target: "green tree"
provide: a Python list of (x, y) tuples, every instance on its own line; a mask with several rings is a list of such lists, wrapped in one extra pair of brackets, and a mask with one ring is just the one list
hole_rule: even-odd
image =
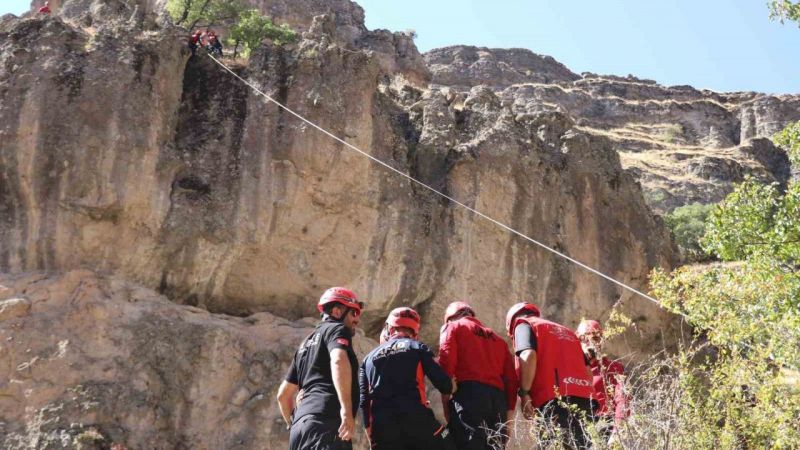
[(783, 130), (775, 135), (773, 139), (776, 145), (783, 147), (787, 150), (790, 161), (794, 167), (800, 169), (800, 121), (788, 125), (784, 130)]
[[(791, 182), (783, 194), (775, 185), (763, 185), (749, 177), (709, 214), (701, 246), (724, 262), (705, 266), (684, 266), (669, 274), (658, 269), (651, 276), (652, 292), (666, 307), (684, 316), (697, 332), (695, 342), (707, 346), (706, 352), (698, 353), (695, 348), (684, 349), (683, 356), (673, 361), (678, 393), (674, 419), (680, 424), (674, 443), (699, 448), (794, 448), (800, 440), (800, 384), (797, 380), (800, 357), (800, 182)], [(786, 132), (787, 145), (793, 147), (800, 144), (797, 134)]]
[(238, 20), (240, 14), (248, 8), (242, 0), (168, 0), (167, 5), (167, 10), (172, 18), (176, 25), (185, 25), (191, 30), (199, 26), (202, 27), (232, 23)]
[(258, 10), (254, 9), (250, 9), (240, 13), (238, 22), (230, 28), (229, 32), (228, 40), (234, 47), (234, 58), (236, 57), (240, 43), (243, 47), (243, 55), (248, 56), (253, 49), (257, 48), (264, 39), (270, 39), (280, 45), (287, 43), (294, 42), (297, 38), (297, 33), (285, 24), (278, 26), (268, 17), (260, 14)]
[(694, 203), (677, 208), (665, 216), (665, 224), (670, 228), (683, 257), (684, 261), (695, 262), (703, 261), (709, 259), (709, 255), (704, 251), (700, 245), (700, 240), (704, 234), (705, 230), (705, 221), (709, 214), (713, 209), (715, 205)]
[(800, 2), (793, 2), (789, 0), (772, 0), (767, 3), (770, 9), (770, 18), (774, 20), (779, 20), (782, 24), (787, 20), (796, 21), (800, 26)]

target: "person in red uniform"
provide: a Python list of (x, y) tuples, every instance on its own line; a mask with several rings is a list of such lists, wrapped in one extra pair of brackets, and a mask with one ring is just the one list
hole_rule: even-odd
[[(361, 312), (365, 306), (350, 289), (335, 287), (324, 291), (316, 307), (323, 316), (313, 332), (299, 346), (285, 379), (279, 387), (277, 398), (281, 414), (290, 430), (289, 450), (352, 450), (351, 440), (355, 430), (354, 419), (359, 401), (359, 395), (357, 371), (358, 363), (352, 343)], [(302, 389), (302, 402), (296, 404), (296, 398)]]
[(541, 318), (539, 310), (535, 305), (528, 303), (517, 303), (509, 309), (506, 319), (506, 328), (513, 341), (519, 372), (520, 383), (519, 394), (523, 412), (527, 418), (532, 418), (536, 411), (554, 422), (566, 432), (567, 446), (581, 449), (592, 447), (581, 420), (590, 418), (593, 410), (591, 398), (594, 392), (592, 384), (592, 376), (578, 338), (572, 330), (562, 325)]
[(409, 307), (400, 307), (391, 311), (386, 321), (386, 340), (366, 356), (359, 370), (359, 382), (361, 394), (360, 405), (372, 450), (455, 450), (448, 429), (437, 421), (427, 402), (425, 391), (426, 376), (441, 393), (448, 394), (456, 391), (456, 384), (435, 361), (432, 353), (428, 347), (417, 339), (420, 328), (420, 315)]
[(201, 35), (203, 33), (199, 30), (195, 30), (190, 37), (188, 43), (189, 48), (192, 56), (195, 56), (196, 50), (199, 44)]
[(46, 1), (44, 5), (38, 9), (38, 13), (41, 14), (48, 15), (52, 12), (49, 6), (49, 1)]
[(624, 366), (618, 361), (607, 358), (602, 352), (603, 330), (599, 322), (595, 320), (583, 320), (576, 329), (576, 334), (580, 340), (584, 353), (589, 360), (593, 377), (594, 399), (598, 402), (594, 413), (600, 425), (601, 430), (606, 438), (611, 438), (629, 414), (628, 404), (623, 382), (625, 375)]
[(446, 310), (440, 336), (439, 363), (447, 374), (458, 381), (458, 390), (452, 398), (443, 395), (444, 409), (450, 423), (450, 427), (459, 449), (503, 449), (507, 440), (506, 423), (513, 419), (518, 384), (512, 356), (505, 341), (492, 330), (481, 323), (475, 316), (474, 310), (466, 303), (458, 301), (450, 304)]

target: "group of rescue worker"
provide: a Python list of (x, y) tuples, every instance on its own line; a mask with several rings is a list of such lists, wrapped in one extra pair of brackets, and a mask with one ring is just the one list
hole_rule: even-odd
[[(359, 366), (353, 346), (353, 338), (365, 305), (349, 288), (333, 287), (324, 292), (316, 306), (323, 318), (313, 331), (300, 345), (277, 395), (280, 411), (290, 431), (289, 446), (291, 450), (351, 450), (355, 427), (355, 417), (360, 408), (371, 448), (387, 450), (503, 449), (509, 438), (508, 424), (514, 420), (517, 404), (527, 420), (539, 416), (561, 430), (562, 442), (570, 448), (591, 448), (585, 423), (597, 422), (606, 439), (612, 438), (628, 414), (624, 390), (624, 368), (619, 362), (610, 360), (601, 353), (603, 331), (597, 320), (583, 320), (576, 331), (542, 318), (539, 309), (531, 303), (517, 303), (509, 309), (506, 318), (506, 330), (512, 342), (513, 354), (504, 339), (478, 319), (473, 308), (467, 302), (453, 302), (446, 309), (440, 335), (438, 358), (419, 338), (421, 322), (419, 314), (412, 308), (400, 307), (391, 311), (380, 334), (380, 345), (370, 352)], [(425, 376), (441, 394), (446, 425), (437, 421), (426, 397)]]
[(213, 30), (209, 30), (203, 31), (199, 30), (195, 30), (190, 36), (188, 40), (188, 46), (191, 52), (191, 55), (194, 56), (197, 48), (200, 47), (205, 48), (207, 52), (221, 58), (223, 51), (222, 42)]

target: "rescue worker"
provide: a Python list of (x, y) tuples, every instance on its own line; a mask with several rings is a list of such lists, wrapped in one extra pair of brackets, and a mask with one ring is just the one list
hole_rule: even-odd
[(49, 6), (49, 1), (46, 1), (44, 5), (38, 9), (38, 14), (49, 15), (50, 15), (52, 11), (51, 10)]
[(503, 449), (507, 441), (506, 422), (513, 420), (518, 385), (513, 358), (505, 341), (491, 329), (483, 325), (475, 316), (474, 310), (465, 302), (458, 301), (450, 304), (445, 311), (444, 324), (440, 333), (439, 363), (447, 374), (458, 381), (459, 389), (453, 397), (443, 396), (443, 404), (450, 428), (459, 449)]
[(526, 418), (533, 418), (535, 410), (562, 428), (567, 434), (567, 446), (583, 449), (592, 446), (580, 419), (591, 418), (592, 408), (591, 398), (593, 394), (592, 377), (578, 338), (572, 330), (562, 325), (541, 318), (539, 309), (535, 305), (528, 303), (517, 303), (510, 308), (506, 317), (506, 328), (513, 341), (519, 372), (520, 383), (519, 394), (522, 410)]
[(359, 370), (359, 379), (361, 394), (361, 409), (372, 449), (387, 450), (438, 450), (455, 449), (447, 427), (436, 420), (426, 398), (424, 376), (428, 377), (436, 389), (445, 394), (450, 394), (456, 390), (456, 385), (435, 361), (432, 353), (428, 347), (417, 340), (420, 329), (420, 316), (415, 310), (405, 307), (393, 309), (386, 320), (387, 340), (367, 355)]
[[(294, 450), (318, 449), (323, 450), (348, 450), (352, 448), (351, 440), (355, 430), (354, 418), (357, 411), (359, 396), (357, 373), (358, 362), (353, 349), (352, 340), (364, 305), (351, 290), (341, 287), (334, 287), (325, 291), (320, 298), (317, 307), (322, 316), (314, 331), (301, 343), (295, 354), (287, 375), (279, 388), (277, 397), (281, 414), (290, 430), (289, 449)], [(302, 401), (295, 410), (295, 399), (301, 388), (303, 392)]]
[(222, 56), (222, 45), (220, 41), (213, 30), (208, 32), (208, 40), (206, 46), (206, 50), (210, 53), (220, 57)]
[(195, 32), (190, 36), (188, 44), (192, 56), (195, 56), (195, 53), (200, 41), (201, 34), (201, 30), (195, 30)]
[(581, 342), (582, 349), (589, 361), (593, 379), (594, 399), (597, 403), (594, 413), (602, 432), (607, 439), (612, 437), (629, 414), (628, 405), (623, 383), (625, 377), (624, 366), (618, 361), (609, 359), (602, 353), (603, 329), (599, 322), (595, 320), (583, 320), (577, 328), (576, 333)]

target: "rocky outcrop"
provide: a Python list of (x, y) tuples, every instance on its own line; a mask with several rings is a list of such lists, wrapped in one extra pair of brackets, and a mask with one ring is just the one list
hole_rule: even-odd
[(467, 89), (480, 84), (496, 87), (502, 87), (522, 83), (553, 83), (574, 81), (581, 78), (550, 56), (540, 56), (526, 49), (492, 49), (467, 46), (453, 46), (434, 50), (425, 54), (425, 60), (433, 73), (432, 83), (441, 85)]
[[(242, 318), (212, 314), (202, 309), (177, 305), (155, 292), (115, 277), (98, 276), (88, 271), (73, 271), (57, 277), (38, 273), (15, 276), (0, 276), (0, 311), (11, 303), (27, 305), (12, 318), (0, 312), (0, 448), (81, 448), (85, 449), (164, 448), (219, 449), (223, 448), (286, 449), (288, 436), (274, 400), (278, 384), (286, 371), (297, 343), (313, 330), (313, 319), (292, 322), (265, 312)], [(361, 357), (376, 343), (359, 335), (353, 339)]]
[[(24, 19), (4, 18), (0, 25), (0, 268), (0, 286), (0, 411), (3, 445), (14, 448), (124, 445), (131, 448), (285, 448), (286, 435), (271, 399), (296, 346), (309, 329), (319, 293), (331, 285), (348, 285), (369, 303), (362, 320), (367, 336), (376, 337), (387, 312), (398, 305), (415, 306), (423, 315), (423, 340), (435, 344), (444, 307), (455, 298), (470, 301), (484, 322), (501, 331), (506, 308), (521, 299), (538, 303), (546, 316), (574, 327), (582, 317), (606, 318), (615, 306), (634, 320), (634, 326), (610, 345), (614, 354), (640, 354), (673, 342), (675, 319), (659, 308), (507, 232), (339, 144), (270, 103), (201, 54), (189, 59), (183, 32), (129, 4), (106, 0), (69, 0), (61, 7), (74, 15)], [(636, 180), (622, 168), (614, 139), (577, 122), (562, 110), (531, 106), (524, 95), (477, 86), (462, 90), (439, 86), (422, 88), (429, 76), (409, 35), (366, 31), (350, 2), (328, 2), (333, 13), (308, 19), (317, 2), (270, 2), (261, 6), (297, 16), (295, 26), (308, 26), (298, 43), (281, 47), (267, 42), (252, 55), (248, 66), (232, 70), (295, 111), (393, 167), (514, 228), (637, 288), (644, 288), (650, 268), (672, 264), (674, 251), (663, 225), (650, 214)], [(575, 78), (562, 66), (524, 54), (505, 73), (509, 80), (544, 63), (551, 77)], [(759, 149), (752, 157), (772, 162), (770, 149)]]
[[(607, 137), (611, 140), (623, 163), (643, 185), (649, 205), (658, 213), (664, 213), (689, 202), (712, 203), (721, 200), (747, 173), (766, 182), (786, 183), (789, 164), (784, 152), (771, 147), (767, 164), (749, 150), (754, 146), (764, 149), (772, 145), (764, 141), (793, 121), (800, 120), (800, 96), (776, 96), (753, 93), (720, 93), (683, 86), (662, 86), (651, 80), (584, 73), (579, 78), (551, 58), (514, 50), (449, 47), (428, 52), (425, 57), (433, 73), (433, 82), (464, 92), (476, 84), (484, 84), (492, 88), (503, 102), (519, 113), (558, 111), (573, 117), (584, 132)], [(521, 64), (518, 54), (522, 54), (535, 64)], [(520, 68), (530, 67), (530, 75)], [(686, 164), (695, 167), (687, 173)], [(674, 164), (689, 159), (696, 161)]]
[[(602, 316), (618, 301), (642, 318), (641, 335), (633, 333), (626, 345), (638, 349), (662, 330), (663, 314), (604, 281), (523, 242), (373, 164), (270, 105), (206, 58), (186, 59), (181, 39), (165, 32), (131, 40), (117, 40), (113, 26), (93, 34), (56, 19), (19, 21), (2, 40), (2, 67), (3, 177), (0, 267), (1, 271), (64, 270), (80, 267), (108, 271), (158, 290), (175, 301), (237, 316), (267, 311), (294, 319), (314, 313), (313, 299), (328, 285), (348, 284), (371, 303), (364, 323), (375, 334), (387, 310), (402, 303), (420, 308), (430, 320), (426, 338), (433, 339), (443, 307), (454, 298), (471, 299), (487, 323), (501, 329), (505, 307), (521, 298), (538, 302), (550, 317), (572, 324), (584, 316)], [(650, 267), (669, 264), (672, 253), (666, 233), (649, 214), (634, 180), (623, 172), (609, 139), (584, 133), (564, 114), (515, 112), (490, 90), (477, 88), (459, 98), (440, 90), (425, 92), (396, 82), (374, 51), (347, 49), (326, 32), (336, 25), (323, 18), (299, 44), (289, 47), (264, 46), (240, 73), (297, 111), (404, 172), (414, 175), (501, 220), (626, 282), (642, 287)]]

